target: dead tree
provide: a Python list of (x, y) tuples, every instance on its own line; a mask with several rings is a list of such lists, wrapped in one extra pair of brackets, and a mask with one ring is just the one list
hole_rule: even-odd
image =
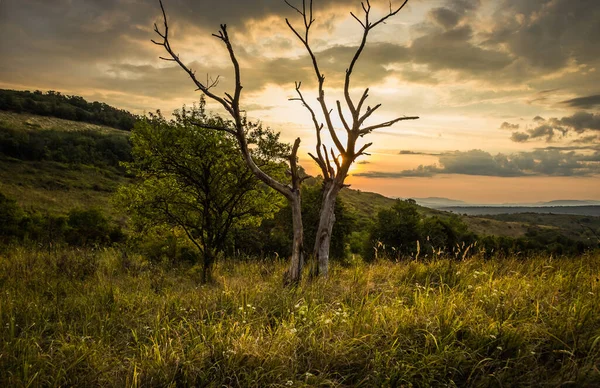
[(173, 51), (169, 39), (169, 29), (165, 9), (161, 0), (159, 0), (164, 22), (164, 31), (160, 30), (155, 23), (154, 30), (163, 41), (151, 40), (155, 44), (163, 47), (169, 55), (160, 59), (177, 63), (188, 75), (198, 90), (208, 97), (222, 106), (231, 117), (231, 125), (216, 126), (203, 123), (197, 123), (201, 127), (214, 130), (223, 131), (230, 134), (236, 138), (243, 157), (248, 167), (257, 178), (286, 197), (292, 207), (293, 231), (293, 241), (291, 263), (284, 280), (287, 283), (298, 283), (301, 278), (302, 269), (304, 264), (303, 249), (303, 229), (301, 213), (301, 203), (300, 186), (304, 178), (300, 176), (297, 161), (297, 154), (300, 143), (300, 137), (295, 140), (289, 159), (291, 181), (290, 185), (283, 184), (272, 177), (259, 168), (253, 159), (251, 150), (249, 149), (240, 102), (242, 89), (240, 66), (229, 38), (226, 25), (221, 23), (219, 32), (212, 35), (223, 43), (228, 51), (235, 75), (235, 89), (233, 94), (225, 93), (223, 97), (216, 94), (211, 90), (219, 83), (219, 76), (214, 80), (203, 82), (197, 78), (195, 72), (182, 62), (178, 54)]
[[(312, 0), (302, 0), (302, 7), (297, 7), (285, 0), (287, 4), (302, 17), (303, 30), (298, 30), (286, 19), (287, 25), (304, 46), (310, 57), (318, 85), (318, 95), (317, 99), (324, 122), (319, 121), (314, 109), (309, 105), (301, 91), (301, 82), (296, 82), (296, 92), (298, 97), (291, 99), (300, 101), (310, 114), (316, 133), (316, 155), (309, 154), (319, 166), (324, 179), (322, 190), (322, 202), (320, 210), (320, 217), (313, 254), (315, 261), (315, 265), (312, 270), (313, 275), (327, 277), (332, 229), (335, 221), (334, 208), (337, 196), (342, 188), (346, 186), (344, 182), (353, 163), (360, 155), (369, 155), (365, 152), (373, 143), (367, 143), (359, 147), (357, 140), (379, 128), (388, 127), (400, 121), (419, 119), (415, 116), (403, 116), (389, 121), (376, 124), (366, 125), (365, 121), (382, 106), (379, 104), (363, 108), (369, 94), (368, 87), (362, 94), (357, 104), (350, 95), (350, 84), (353, 71), (365, 47), (369, 32), (396, 14), (407, 4), (406, 0), (398, 8), (393, 8), (391, 2), (388, 14), (374, 21), (370, 21), (371, 5), (369, 0), (361, 3), (364, 14), (363, 20), (351, 12), (352, 17), (359, 23), (363, 30), (362, 39), (345, 73), (344, 92), (344, 102), (337, 100), (335, 104), (337, 113), (347, 135), (347, 141), (345, 147), (341, 142), (332, 121), (332, 111), (326, 101), (324, 86), (325, 76), (321, 71), (315, 54), (309, 42), (309, 34), (314, 22)], [(328, 148), (322, 143), (321, 132), (325, 126), (336, 148)], [(348, 119), (343, 111), (344, 106), (350, 113)]]

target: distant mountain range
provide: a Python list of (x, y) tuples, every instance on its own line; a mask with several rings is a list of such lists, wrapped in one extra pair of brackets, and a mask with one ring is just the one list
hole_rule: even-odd
[(544, 202), (526, 203), (481, 204), (468, 203), (468, 202), (440, 197), (429, 197), (425, 198), (413, 198), (419, 205), (431, 208), (438, 209), (453, 207), (529, 207), (527, 208), (536, 207), (561, 207), (584, 206), (600, 206), (600, 200), (556, 200)]

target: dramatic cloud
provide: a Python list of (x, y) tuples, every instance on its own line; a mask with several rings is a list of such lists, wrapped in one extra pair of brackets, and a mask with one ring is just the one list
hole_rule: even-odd
[[(596, 0), (410, 0), (401, 13), (373, 31), (352, 76), (350, 95), (358, 99), (366, 86), (370, 88), (370, 97), (364, 107), (383, 103), (371, 119), (385, 121), (403, 114), (419, 115), (422, 119), (375, 133), (373, 142), (387, 141), (386, 148), (411, 150), (360, 166), (374, 170), (363, 175), (372, 177), (427, 176), (457, 174), (494, 176), (567, 175), (588, 175), (596, 171), (600, 139), (600, 44), (600, 2)], [(165, 52), (150, 43), (154, 22), (162, 23), (158, 0), (0, 0), (0, 87), (23, 89), (52, 89), (104, 102), (140, 113), (160, 108), (166, 112), (198, 99), (194, 85), (179, 68), (157, 58)], [(294, 81), (302, 81), (307, 100), (316, 106), (316, 79), (309, 56), (285, 24), (285, 17), (300, 28), (301, 18), (281, 0), (225, 0), (206, 2), (195, 0), (164, 0), (174, 49), (200, 78), (221, 76), (219, 86), (212, 91), (220, 95), (232, 89), (233, 76), (230, 60), (222, 44), (210, 35), (226, 22), (242, 69), (243, 107), (250, 116), (282, 131), (286, 139), (302, 136), (302, 158), (315, 142), (309, 119), (299, 104), (287, 100), (293, 96)], [(315, 22), (310, 41), (324, 76), (329, 108), (335, 108), (335, 99), (344, 100), (342, 92), (345, 72), (360, 40), (360, 27), (348, 12), (361, 13), (360, 0), (315, 0)], [(393, 157), (411, 165), (421, 157), (425, 165), (408, 171), (385, 172)], [(490, 148), (485, 151), (437, 152), (432, 150), (459, 148), (467, 143)], [(375, 18), (390, 9), (388, 0), (371, 0)], [(511, 152), (547, 141), (560, 148)], [(427, 165), (434, 158), (440, 159), (437, 165)], [(302, 0), (288, 0), (297, 6)], [(334, 126), (343, 126), (335, 117)]]
[[(512, 132), (511, 140), (515, 142), (524, 142), (531, 139), (545, 138), (547, 142), (553, 141), (557, 135), (562, 136), (572, 133), (580, 134), (591, 131), (600, 131), (600, 115), (590, 113), (581, 111), (570, 116), (566, 116), (562, 118), (552, 118), (545, 120), (538, 116), (534, 120), (538, 125), (524, 132)], [(503, 123), (500, 129), (511, 129), (511, 124), (507, 123)], [(595, 135), (588, 138), (592, 139), (595, 138)]]
[(501, 177), (536, 176), (587, 176), (600, 173), (600, 151), (596, 151), (592, 154), (578, 153), (571, 151), (565, 152), (558, 149), (539, 149), (531, 152), (522, 152), (509, 155), (501, 154), (494, 155), (481, 150), (472, 150), (464, 152), (458, 151), (442, 153), (439, 157), (439, 164), (429, 165), (422, 165), (414, 169), (397, 172), (389, 172), (371, 171), (360, 173), (355, 175), (372, 178), (430, 177), (441, 174), (454, 174)]
[(439, 7), (441, 8), (435, 8), (430, 11), (430, 15), (433, 21), (445, 29), (449, 29), (455, 27), (458, 23), (461, 17), (458, 13), (454, 11), (447, 8)]
[(584, 109), (590, 109), (596, 106), (600, 106), (600, 94), (598, 95), (594, 95), (582, 97), (575, 98), (563, 101), (562, 103), (570, 107)]
[(439, 30), (415, 39), (410, 46), (411, 57), (415, 62), (427, 65), (433, 70), (442, 70), (446, 69), (469, 73), (475, 75), (489, 74), (506, 67), (514, 60), (504, 52), (489, 50), (480, 47), (471, 42), (474, 33), (471, 27), (467, 25), (463, 25), (447, 30)]
[(558, 121), (559, 124), (566, 126), (575, 131), (579, 133), (588, 130), (600, 130), (600, 115), (586, 112), (578, 112), (571, 116), (564, 117)]
[(583, 64), (597, 61), (600, 51), (600, 47), (597, 43), (597, 36), (600, 36), (600, 9), (596, 0), (580, 0), (576, 1), (564, 0), (505, 0), (499, 4), (495, 18), (497, 23), (490, 37), (490, 41), (503, 45), (508, 48), (513, 55), (523, 59), (528, 63), (542, 70), (553, 71), (568, 66), (571, 61)]

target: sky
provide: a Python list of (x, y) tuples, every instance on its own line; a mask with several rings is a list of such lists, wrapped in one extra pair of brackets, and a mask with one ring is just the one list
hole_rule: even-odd
[[(368, 105), (383, 104), (366, 125), (404, 116), (419, 116), (419, 120), (403, 121), (364, 137), (364, 142), (373, 142), (370, 156), (360, 157), (347, 181), (354, 188), (402, 198), (444, 197), (476, 203), (522, 203), (563, 199), (600, 199), (600, 2), (596, 0), (411, 0), (399, 13), (372, 31), (351, 81), (351, 94), (356, 100), (369, 87)], [(200, 96), (188, 76), (172, 62), (161, 61), (162, 48), (151, 43), (154, 23), (162, 24), (159, 0), (0, 0), (0, 88), (27, 90), (54, 90), (100, 101), (137, 113), (173, 110), (198, 101)], [(164, 0), (173, 48), (201, 79), (221, 79), (213, 93), (232, 92), (233, 69), (223, 43), (211, 36), (226, 22), (232, 43), (241, 64), (243, 90), (241, 104), (249, 116), (280, 132), (286, 142), (301, 137), (300, 162), (309, 173), (318, 174), (318, 168), (306, 153), (314, 151), (316, 139), (309, 114), (294, 98), (294, 82), (301, 81), (306, 100), (316, 108), (316, 80), (306, 50), (286, 25), (285, 19), (300, 29), (301, 17), (281, 0)], [(361, 39), (362, 27), (349, 13), (363, 17), (359, 0), (314, 0), (315, 23), (310, 40), (325, 77), (325, 97), (332, 108), (342, 93), (344, 72)], [(389, 1), (371, 0), (372, 18), (389, 13)], [(209, 104), (209, 109), (224, 115), (217, 105)], [(339, 118), (334, 114), (334, 123), (344, 132)], [(400, 6), (400, 0), (392, 0), (391, 7)], [(301, 0), (289, 0), (293, 5), (301, 6)]]

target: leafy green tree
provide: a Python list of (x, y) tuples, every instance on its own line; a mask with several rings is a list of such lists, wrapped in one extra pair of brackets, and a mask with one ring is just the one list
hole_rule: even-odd
[[(206, 116), (203, 100), (200, 106), (176, 112), (174, 120), (168, 120), (159, 113), (137, 123), (132, 133), (133, 155), (134, 161), (126, 165), (129, 172), (138, 178), (137, 184), (120, 189), (119, 198), (133, 216), (133, 220), (140, 230), (157, 225), (168, 225), (182, 230), (202, 258), (203, 281), (210, 281), (211, 268), (217, 257), (226, 247), (230, 233), (234, 229), (257, 224), (261, 218), (272, 214), (279, 204), (272, 191), (259, 181), (247, 167), (241, 155), (236, 141), (223, 132), (203, 128), (194, 124), (219, 125), (220, 118)], [(288, 151), (287, 147), (278, 142), (278, 135), (256, 124), (246, 123), (249, 138), (255, 145), (252, 151), (254, 160), (265, 170), (273, 174), (283, 174), (279, 155)]]
[(376, 222), (372, 228), (370, 234), (364, 253), (366, 259), (371, 259), (383, 255), (390, 258), (399, 258), (406, 255), (411, 255), (415, 253), (417, 248), (417, 240), (419, 240), (419, 228), (420, 216), (413, 201), (409, 201), (397, 200), (391, 209), (387, 209), (381, 210), (378, 214)]
[(470, 252), (474, 253), (471, 245), (477, 241), (477, 236), (469, 230), (468, 226), (456, 215), (426, 217), (419, 214), (419, 208), (414, 200), (409, 199), (404, 201), (398, 199), (392, 208), (380, 211), (372, 228), (364, 250), (365, 259), (372, 259), (378, 256), (396, 259), (408, 256), (414, 256), (418, 254), (424, 257), (430, 257), (442, 254), (446, 255), (451, 254), (455, 257), (461, 257)]
[[(123, 236), (119, 228), (113, 227), (109, 221), (99, 209), (75, 209), (70, 211), (67, 221), (68, 226), (65, 235), (65, 239), (68, 244), (76, 246), (83, 246), (106, 245), (123, 239)], [(60, 219), (52, 217), (44, 217), (44, 224), (48, 230), (53, 229), (55, 232), (48, 235), (48, 239), (52, 241), (57, 238), (56, 234), (63, 227), (60, 223)]]

